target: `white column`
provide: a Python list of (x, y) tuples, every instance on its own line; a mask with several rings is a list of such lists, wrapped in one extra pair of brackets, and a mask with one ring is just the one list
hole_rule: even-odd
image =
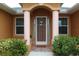
[(53, 38), (52, 42), (54, 40), (55, 36), (58, 36), (59, 32), (59, 12), (57, 11), (52, 11), (52, 18), (53, 16), (52, 23), (52, 27), (53, 25), (52, 29), (53, 31), (52, 32)]
[(26, 42), (27, 45), (30, 45), (30, 12), (28, 11), (24, 11), (24, 38)]

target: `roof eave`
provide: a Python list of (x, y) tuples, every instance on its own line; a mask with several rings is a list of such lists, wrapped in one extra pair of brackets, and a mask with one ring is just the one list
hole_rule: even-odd
[(6, 5), (5, 3), (0, 3), (0, 9), (1, 9), (13, 15), (17, 12), (15, 11), (11, 8)]

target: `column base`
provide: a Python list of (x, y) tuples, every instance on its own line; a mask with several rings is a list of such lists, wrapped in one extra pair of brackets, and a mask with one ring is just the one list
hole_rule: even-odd
[(31, 45), (27, 45), (28, 49), (28, 52), (30, 52), (32, 48)]

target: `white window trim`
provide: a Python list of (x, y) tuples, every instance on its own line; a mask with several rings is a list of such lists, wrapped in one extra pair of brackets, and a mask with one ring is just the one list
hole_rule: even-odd
[[(24, 34), (17, 34), (16, 31), (16, 18), (25, 18), (23, 17), (15, 17), (15, 35), (18, 36), (24, 36)], [(19, 25), (18, 24), (18, 26), (19, 26)]]
[(61, 25), (63, 26), (67, 26), (67, 34), (58, 34), (61, 35), (69, 35), (69, 17), (67, 16), (62, 16), (64, 17), (60, 16), (59, 18), (67, 18), (67, 25)]

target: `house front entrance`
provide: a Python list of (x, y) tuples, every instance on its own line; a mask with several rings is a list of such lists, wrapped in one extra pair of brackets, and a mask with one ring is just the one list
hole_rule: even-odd
[(47, 36), (48, 38), (47, 33), (47, 17), (45, 16), (37, 16), (36, 19), (36, 45), (47, 45)]
[[(51, 48), (52, 48), (52, 42), (54, 41), (54, 37), (57, 36), (58, 36), (59, 32), (58, 28), (60, 27), (58, 27), (59, 25), (58, 21), (59, 17), (59, 12), (61, 4), (62, 3), (53, 3), (49, 4), (51, 3), (46, 3), (42, 4), (36, 3), (30, 4), (32, 3), (27, 4), (29, 3), (22, 3), (21, 6), (22, 4), (22, 8), (24, 12), (24, 41), (25, 39), (26, 43), (29, 47), (29, 49), (30, 49), (36, 46), (37, 45), (45, 45)], [(47, 16), (45, 17), (41, 17), (43, 18), (39, 17), (35, 17), (38, 16)], [(49, 24), (48, 22), (49, 19)], [(48, 17), (48, 21), (47, 19)], [(47, 25), (48, 24), (50, 25)]]
[(50, 47), (51, 45), (52, 40), (51, 42), (52, 38), (52, 11), (51, 13), (50, 9), (46, 9), (46, 8), (42, 6), (40, 6), (38, 7), (34, 8), (36, 9), (32, 9), (30, 14), (31, 14), (30, 18), (31, 16), (31, 22), (30, 20), (31, 24), (30, 22), (31, 28), (30, 26), (31, 30), (32, 38), (31, 43), (32, 47), (38, 47), (36, 46), (42, 47), (42, 46), (46, 47)]

